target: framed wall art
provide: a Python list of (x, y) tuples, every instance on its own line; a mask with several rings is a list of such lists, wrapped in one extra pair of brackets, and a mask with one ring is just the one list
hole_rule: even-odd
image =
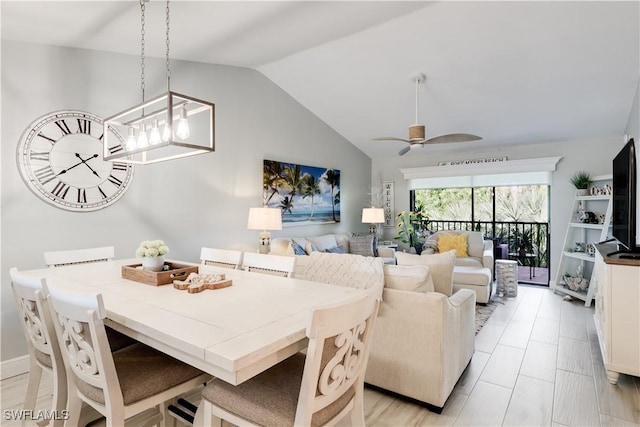
[(340, 171), (336, 169), (318, 167), (294, 164), (265, 159), (263, 165), (263, 179), (264, 201), (265, 205), (272, 208), (277, 208), (281, 209), (283, 226), (316, 224), (340, 222)]

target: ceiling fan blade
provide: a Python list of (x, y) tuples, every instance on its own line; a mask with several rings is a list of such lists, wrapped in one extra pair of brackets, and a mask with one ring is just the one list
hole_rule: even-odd
[(448, 134), (435, 137), (427, 139), (424, 144), (451, 143), (460, 142), (466, 142), (480, 140), (483, 138), (481, 137), (470, 134), (457, 133), (455, 134)]
[(400, 141), (409, 143), (412, 142), (406, 139), (395, 137), (375, 137), (377, 138), (372, 138), (372, 140), (380, 141), (385, 140)]
[(411, 145), (409, 145), (400, 150), (398, 154), (401, 156), (407, 153), (411, 149)]

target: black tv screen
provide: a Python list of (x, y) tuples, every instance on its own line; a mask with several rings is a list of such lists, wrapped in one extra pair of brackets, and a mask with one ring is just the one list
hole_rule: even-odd
[(613, 172), (612, 227), (613, 235), (624, 249), (631, 252), (637, 251), (636, 240), (637, 225), (636, 198), (637, 171), (635, 147), (634, 140), (631, 138), (623, 148), (613, 160)]

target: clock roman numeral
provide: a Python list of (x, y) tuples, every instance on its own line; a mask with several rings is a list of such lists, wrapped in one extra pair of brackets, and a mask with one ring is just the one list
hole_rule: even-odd
[(97, 186), (97, 188), (101, 195), (103, 199), (107, 199), (107, 195), (106, 194), (100, 187), (101, 186)]
[[(110, 154), (114, 154), (123, 150), (123, 146), (120, 144), (114, 146), (109, 148), (108, 151), (109, 149)], [(115, 166), (114, 167), (115, 169)]]
[(83, 133), (89, 135), (91, 135), (91, 121), (86, 119), (82, 119), (78, 118), (77, 120), (78, 124), (78, 129), (77, 133)]
[(39, 152), (31, 151), (30, 154), (30, 159), (32, 160), (36, 160), (49, 161), (50, 157), (50, 152)]
[(48, 183), (53, 180), (56, 176), (54, 172), (49, 165), (34, 171), (35, 176), (39, 180), (42, 185), (44, 185)]
[(126, 171), (127, 169), (127, 165), (126, 163), (118, 162), (113, 162), (113, 170)]
[(63, 134), (63, 136), (70, 134), (71, 132), (69, 128), (64, 119), (59, 120), (55, 121), (55, 124), (59, 127)]
[(78, 188), (77, 191), (77, 202), (80, 203), (87, 203), (86, 189), (82, 188)]
[(70, 187), (68, 184), (64, 183), (61, 181), (59, 181), (54, 188), (52, 192), (52, 194), (63, 199), (65, 198), (68, 192)]
[(36, 134), (40, 137), (49, 141), (53, 144), (57, 143), (56, 142), (56, 140), (49, 137), (40, 132), (40, 133)]
[(122, 181), (112, 175), (111, 174), (108, 178), (108, 181), (115, 185), (116, 187), (120, 187), (122, 185)]

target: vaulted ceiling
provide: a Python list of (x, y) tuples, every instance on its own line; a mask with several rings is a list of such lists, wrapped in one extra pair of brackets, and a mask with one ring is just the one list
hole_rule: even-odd
[[(417, 72), (426, 74), (426, 81), (420, 88), (419, 121), (427, 126), (427, 137), (459, 132), (482, 135), (483, 141), (457, 144), (524, 144), (623, 135), (640, 76), (640, 1), (495, 1), (407, 1), (279, 1), (176, 1), (171, 2), (171, 58), (257, 69), (372, 158), (396, 156), (406, 143), (370, 140), (377, 136), (407, 137), (407, 127), (415, 121), (415, 88), (410, 78)], [(2, 39), (41, 43), (139, 55), (140, 9), (138, 1), (1, 1)], [(164, 57), (164, 1), (153, 0), (146, 4), (146, 55)], [(411, 151), (406, 156), (420, 155), (433, 147)]]

